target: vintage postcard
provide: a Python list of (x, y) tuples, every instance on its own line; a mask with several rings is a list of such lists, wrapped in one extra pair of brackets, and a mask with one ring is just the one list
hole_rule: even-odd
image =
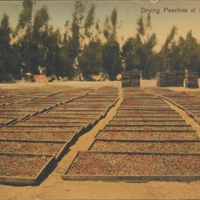
[(200, 1), (177, 0), (40, 0), (6, 1), (0, 0), (0, 200), (15, 199), (39, 200), (46, 199), (54, 200), (59, 199), (200, 199), (200, 105), (199, 101), (200, 93), (199, 85), (200, 65)]

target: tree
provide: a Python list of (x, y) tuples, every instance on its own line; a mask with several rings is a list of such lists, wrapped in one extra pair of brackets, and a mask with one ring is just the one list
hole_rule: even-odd
[(57, 49), (56, 48), (58, 44), (57, 38), (56, 37), (56, 33), (53, 32), (53, 27), (49, 27), (48, 23), (49, 19), (50, 18), (46, 7), (43, 7), (37, 11), (34, 18), (33, 29), (32, 43), (35, 45), (35, 49), (37, 52), (33, 53), (38, 56), (38, 62), (35, 62), (35, 66), (32, 66), (34, 70), (37, 74), (38, 68), (38, 66), (42, 66), (42, 67), (46, 68), (46, 76), (50, 76), (54, 73), (55, 69), (54, 71), (55, 66), (53, 66), (54, 53)]
[(140, 50), (142, 47), (142, 43), (139, 37), (137, 40), (136, 38), (128, 38), (122, 48), (122, 56), (124, 59), (125, 69), (126, 71), (135, 70), (140, 70), (141, 63), (139, 55)]
[[(110, 80), (115, 80), (117, 74), (121, 73), (122, 69), (122, 64), (120, 48), (119, 44), (117, 40), (117, 34), (116, 30), (118, 22), (117, 21), (117, 11), (118, 10), (114, 9), (111, 14), (110, 19), (107, 17), (104, 25), (104, 29), (103, 31), (105, 39), (106, 37), (106, 42), (103, 46), (102, 53), (103, 66), (104, 68), (107, 72), (109, 76)], [(111, 25), (110, 23), (111, 20)]]
[(143, 43), (141, 50), (139, 53), (140, 58), (141, 62), (141, 68), (140, 68), (143, 73), (143, 78), (145, 79), (149, 79), (155, 77), (154, 66), (154, 54), (153, 50), (152, 50), (154, 46), (155, 46), (157, 42), (156, 35), (154, 32), (150, 37), (149, 36), (147, 42)]
[(180, 40), (179, 42), (180, 54), (182, 62), (182, 64), (183, 68), (187, 69), (191, 69), (197, 71), (199, 71), (198, 72), (200, 76), (200, 46), (197, 41), (197, 39), (192, 36), (192, 31), (190, 30), (187, 34), (185, 40)]
[(60, 58), (55, 70), (56, 70), (56, 75), (59, 76), (63, 77), (66, 76), (70, 79), (72, 79), (74, 74), (74, 70), (73, 66), (75, 58), (74, 57), (74, 52), (71, 51), (72, 47), (71, 46), (71, 41), (65, 41), (63, 46), (60, 49), (59, 58), (60, 56)]
[(47, 35), (45, 33), (44, 38), (44, 43), (43, 54), (42, 52), (43, 58), (42, 56), (43, 63), (40, 65), (46, 67), (46, 75), (49, 76), (56, 75), (56, 68), (60, 65), (61, 61), (60, 54), (60, 46), (58, 46), (62, 43), (61, 40), (61, 35), (59, 30), (53, 31), (53, 27), (50, 27), (50, 29)]
[(78, 58), (79, 67), (83, 74), (84, 79), (87, 80), (91, 80), (91, 75), (98, 74), (105, 71), (102, 66), (102, 45), (101, 41), (99, 37), (100, 34), (99, 23), (97, 20), (95, 23), (95, 8), (94, 4), (92, 4), (88, 12), (84, 25), (84, 29), (85, 29), (84, 33), (85, 43), (81, 53)]
[(79, 58), (79, 66), (81, 71), (82, 71), (84, 79), (86, 80), (90, 80), (91, 79), (91, 75), (98, 74), (100, 73), (98, 72), (103, 72), (104, 70), (102, 67), (102, 45), (100, 41), (91, 41), (85, 48), (83, 53), (82, 54)]
[(32, 0), (24, 0), (23, 3), (23, 9), (19, 16), (18, 22), (18, 26), (17, 24), (15, 31), (13, 33), (14, 36), (18, 35), (20, 29), (26, 29), (26, 28), (30, 30), (31, 26), (31, 20), (32, 16), (33, 4)]
[(14, 64), (16, 64), (13, 61), (13, 54), (10, 43), (10, 34), (12, 30), (11, 29), (9, 26), (9, 19), (8, 15), (4, 14), (2, 20), (1, 19), (0, 34), (0, 72), (1, 70), (0, 77), (0, 81), (9, 81), (12, 79), (13, 75)]
[(137, 32), (135, 38), (128, 38), (122, 48), (122, 55), (124, 59), (125, 66), (125, 70), (134, 70), (136, 69), (143, 72), (143, 78), (145, 79), (149, 79), (155, 76), (154, 63), (155, 62), (153, 49), (154, 47), (157, 43), (156, 35), (157, 34), (153, 33), (149, 35), (148, 31), (150, 31), (152, 27), (151, 26), (151, 19), (150, 15), (148, 15), (145, 24), (142, 16), (138, 19), (137, 24), (138, 25)]
[[(33, 6), (32, 1), (28, 0), (23, 1), (23, 9), (19, 17), (19, 22), (16, 28), (15, 33), (16, 35), (21, 29), (25, 32), (23, 36), (21, 36), (17, 43), (20, 48), (22, 67), (23, 74), (30, 72), (34, 74), (39, 74), (38, 65), (46, 68), (47, 75), (50, 76), (55, 72), (55, 66), (51, 65), (54, 64), (53, 60), (55, 56), (59, 55), (58, 48), (58, 41), (54, 39), (54, 34), (52, 28), (48, 24), (49, 18), (50, 18), (46, 7), (40, 8), (35, 14), (35, 15), (32, 21), (32, 12)], [(55, 51), (57, 53), (54, 53), (54, 49)]]
[(175, 38), (176, 33), (177, 35), (177, 27), (173, 26), (162, 48), (160, 53), (163, 57), (163, 62), (162, 60), (163, 66), (163, 70), (168, 71), (183, 71), (186, 69), (191, 69), (199, 72), (200, 75), (200, 67), (199, 69), (200, 63), (200, 47), (197, 41), (197, 39), (192, 36), (192, 31), (190, 30), (187, 34), (185, 40), (181, 35), (176, 43)]
[(107, 72), (109, 76), (110, 80), (115, 80), (117, 74), (121, 73), (122, 69), (121, 59), (120, 54), (120, 50), (119, 43), (112, 37), (110, 37), (106, 44), (103, 45), (102, 58), (103, 56), (103, 64), (104, 68)]
[(170, 50), (168, 53), (167, 57), (168, 61), (168, 66), (167, 70), (172, 71), (184, 71), (184, 66), (183, 59), (181, 54), (183, 46), (182, 45), (184, 41), (185, 40), (181, 37), (179, 37), (178, 44), (175, 43), (175, 42), (171, 45)]
[[(13, 31), (13, 36), (16, 40), (15, 44), (15, 48), (20, 56), (21, 68), (21, 74), (22, 76), (25, 75), (26, 71), (27, 72), (33, 71), (31, 69), (32, 61), (34, 62), (37, 61), (38, 60), (34, 53), (35, 46), (32, 43), (31, 45), (32, 39), (32, 16), (33, 4), (32, 0), (24, 0), (23, 3), (23, 7), (22, 11), (19, 16), (18, 23), (16, 27), (14, 33)], [(37, 59), (34, 61), (34, 56)]]
[(75, 8), (72, 17), (73, 17), (71, 25), (69, 21), (66, 21), (65, 25), (66, 29), (66, 31), (64, 34), (64, 38), (62, 47), (60, 49), (60, 66), (57, 66), (56, 71), (56, 75), (66, 76), (70, 79), (72, 79), (74, 74), (74, 69), (75, 63), (79, 55), (84, 47), (83, 41), (84, 39), (82, 33), (81, 35), (82, 23), (84, 17), (85, 7), (84, 3), (81, 1), (77, 1), (75, 4)]
[(175, 48), (175, 44), (176, 44), (175, 40), (175, 36), (177, 33), (177, 27), (175, 26), (173, 26), (168, 36), (167, 37), (165, 42), (160, 52), (162, 54), (163, 60), (162, 67), (163, 71), (172, 71), (173, 69), (173, 68), (170, 64), (171, 57), (173, 53), (172, 52), (172, 48)]
[(84, 26), (85, 32), (85, 36), (90, 39), (93, 35), (93, 33), (91, 29), (91, 28), (94, 23), (95, 16), (94, 18), (95, 12), (95, 7), (93, 3), (90, 9), (86, 18)]

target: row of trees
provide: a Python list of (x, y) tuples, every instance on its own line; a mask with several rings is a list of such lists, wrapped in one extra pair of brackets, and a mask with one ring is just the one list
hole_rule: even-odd
[(111, 15), (106, 17), (103, 28), (100, 27), (100, 22), (94, 18), (96, 9), (94, 4), (90, 5), (81, 1), (76, 2), (72, 17), (72, 21), (66, 21), (65, 26), (65, 33), (62, 35), (59, 30), (55, 30), (49, 23), (50, 16), (46, 7), (43, 7), (33, 15), (33, 0), (24, 0), (22, 12), (20, 13), (17, 26), (13, 29), (9, 26), (9, 17), (4, 13), (0, 27), (0, 81), (8, 81), (14, 79), (20, 79), (25, 73), (30, 72), (34, 74), (38, 74), (38, 66), (42, 66), (46, 68), (46, 75), (49, 76), (55, 75), (72, 79), (77, 72), (81, 72), (85, 80), (90, 80), (92, 75), (98, 74), (99, 72), (108, 73), (110, 80), (115, 80), (116, 75), (123, 70), (135, 70), (143, 71), (143, 78), (148, 79), (155, 77), (156, 71), (167, 71), (176, 70), (181, 71), (187, 68), (195, 69), (200, 72), (200, 45), (192, 35), (190, 30), (185, 39), (181, 36), (177, 42), (174, 38), (177, 33), (177, 28), (173, 27), (160, 51), (155, 53), (154, 48), (157, 43), (156, 33), (151, 33), (152, 28), (150, 15), (145, 19), (141, 16), (137, 22), (137, 31), (135, 36), (127, 39), (120, 49), (120, 46), (117, 31), (120, 25), (117, 19), (118, 18), (116, 8), (112, 11)]
[(173, 26), (168, 36), (167, 37), (165, 42), (159, 52), (155, 52), (154, 48), (157, 43), (156, 34), (154, 33), (149, 36), (148, 31), (152, 28), (151, 25), (150, 16), (147, 17), (146, 26), (144, 24), (142, 16), (138, 21), (138, 31), (135, 38), (129, 38), (125, 43), (122, 48), (122, 54), (125, 60), (125, 67), (127, 70), (136, 69), (143, 71), (143, 78), (148, 79), (155, 77), (156, 73), (160, 71), (183, 71), (183, 73), (185, 69), (191, 69), (197, 71), (200, 76), (200, 43), (198, 43), (197, 39), (193, 37), (191, 29), (187, 34), (185, 39), (181, 36), (176, 40), (175, 38), (177, 34), (177, 27)]

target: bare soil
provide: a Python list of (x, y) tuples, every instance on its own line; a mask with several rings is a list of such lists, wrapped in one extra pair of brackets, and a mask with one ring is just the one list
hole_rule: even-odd
[[(181, 182), (173, 182), (157, 181), (145, 183), (110, 182), (94, 181), (62, 181), (61, 176), (74, 157), (77, 151), (83, 150), (87, 150), (93, 140), (99, 129), (102, 129), (109, 121), (116, 112), (116, 108), (120, 105), (120, 100), (116, 106), (109, 112), (107, 117), (99, 122), (90, 132), (80, 137), (78, 141), (71, 147), (69, 152), (63, 157), (54, 170), (39, 186), (28, 186), (22, 187), (18, 186), (0, 185), (0, 199), (29, 199), (33, 200), (40, 199), (200, 199), (200, 181), (190, 182), (191, 183)], [(53, 87), (59, 87), (63, 86), (63, 88), (72, 87), (98, 87), (104, 85), (110, 85), (121, 86), (120, 82), (111, 82), (106, 82), (55, 82), (47, 84), (31, 83), (1, 84), (0, 88), (7, 89), (30, 87)], [(188, 124), (191, 124), (194, 129), (200, 131), (200, 126), (183, 111), (170, 104), (174, 108), (178, 111)], [(141, 87), (152, 87), (156, 86), (156, 81), (144, 81), (141, 82)], [(188, 90), (182, 87), (177, 88), (173, 88), (173, 90), (181, 91)], [(196, 91), (200, 91), (199, 89), (195, 89)]]

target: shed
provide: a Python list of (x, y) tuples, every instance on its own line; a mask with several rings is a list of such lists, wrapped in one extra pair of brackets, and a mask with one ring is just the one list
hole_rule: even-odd
[(38, 82), (47, 83), (48, 81), (48, 77), (47, 79), (46, 75), (42, 74), (40, 75), (34, 75), (34, 77), (33, 77), (36, 82)]

